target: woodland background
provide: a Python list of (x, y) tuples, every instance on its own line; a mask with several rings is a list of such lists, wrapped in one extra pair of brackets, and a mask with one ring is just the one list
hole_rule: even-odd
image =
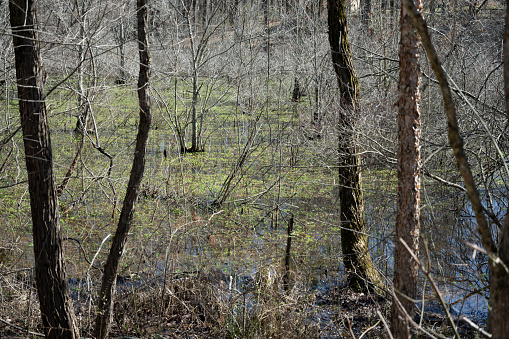
[[(331, 58), (327, 1), (284, 0), (156, 0), (147, 2), (146, 30), (150, 55), (150, 89), (152, 124), (148, 137), (144, 175), (116, 280), (112, 334), (142, 337), (205, 337), (294, 338), (387, 337), (384, 319), (390, 319), (391, 286), (394, 273), (394, 241), (398, 196), (398, 95), (400, 32), (400, 2), (395, 0), (344, 2), (353, 62), (359, 81), (359, 111), (347, 132), (341, 122), (344, 108)], [(80, 334), (91, 337), (104, 267), (126, 194), (138, 127), (139, 9), (134, 1), (35, 1), (42, 70), (38, 73), (44, 88), (59, 206), (58, 223), (63, 240), (66, 276)], [(487, 325), (490, 267), (471, 204), (449, 143), (441, 89), (421, 46), (420, 205), (420, 257), (432, 274), (418, 273), (415, 315), (419, 335), (438, 337), (455, 333), (443, 309), (448, 309), (461, 337), (482, 336), (463, 317), (485, 329)], [(499, 243), (500, 228), (508, 203), (506, 161), (508, 145), (503, 74), (503, 40), (505, 7), (503, 1), (452, 0), (423, 2), (422, 12), (438, 54), (448, 75), (452, 78), (459, 128), (495, 243)], [(44, 333), (35, 284), (32, 219), (16, 80), (16, 70), (8, 3), (1, 2), (0, 103), (0, 335), (14, 337)], [(342, 190), (338, 173), (344, 153), (337, 140), (347, 133), (355, 134), (361, 174), (367, 250), (382, 282), (378, 292), (350, 291), (343, 261), (339, 194)], [(444, 299), (441, 303), (429, 280), (435, 281)]]

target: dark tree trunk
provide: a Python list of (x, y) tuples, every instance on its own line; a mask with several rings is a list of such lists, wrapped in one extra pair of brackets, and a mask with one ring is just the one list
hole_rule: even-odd
[(288, 291), (290, 286), (290, 267), (291, 251), (291, 247), (292, 237), (293, 233), (294, 219), (293, 215), (291, 215), (288, 223), (287, 234), (287, 241), (285, 253), (284, 268), (283, 282), (283, 286), (285, 291)]
[(491, 271), (490, 280), (490, 297), (489, 304), (491, 308), (488, 331), (491, 332), (493, 339), (504, 338), (509, 338), (509, 321), (507, 321), (507, 315), (509, 311), (509, 272), (506, 270), (509, 265), (509, 213), (507, 213), (505, 217), (503, 227), (501, 231), (499, 244), (498, 257), (503, 264), (499, 263), (497, 264), (492, 260), (490, 260), (490, 267)]
[(136, 201), (138, 196), (139, 187), (144, 174), (145, 162), (146, 148), (151, 122), (151, 106), (149, 93), (150, 61), (150, 57), (148, 49), (148, 36), (147, 25), (148, 19), (147, 0), (137, 0), (138, 46), (139, 50), (140, 66), (138, 84), (138, 94), (140, 109), (140, 118), (134, 158), (127, 190), (117, 228), (106, 264), (104, 270), (104, 274), (101, 289), (100, 289), (96, 322), (94, 332), (94, 337), (102, 339), (108, 337), (109, 326), (113, 313), (113, 305), (117, 273), (120, 260), (124, 250), (127, 237), (132, 223)]
[(329, 40), (331, 48), (333, 65), (337, 78), (340, 91), (339, 138), (339, 192), (342, 247), (345, 269), (347, 273), (348, 284), (352, 289), (363, 290), (381, 285), (380, 277), (374, 266), (369, 253), (363, 212), (363, 195), (361, 185), (361, 174), (360, 170), (361, 162), (358, 150), (358, 137), (354, 130), (355, 121), (360, 111), (359, 106), (359, 83), (354, 68), (351, 51), (347, 35), (348, 31), (346, 17), (346, 0), (328, 0), (328, 16)]
[(506, 11), (505, 18), (505, 27), (503, 35), (503, 53), (504, 73), (503, 71), (504, 77), (504, 89), (506, 109), (506, 117), (509, 122), (509, 0), (506, 0), (507, 6), (508, 6)]
[(264, 21), (264, 25), (268, 30), (268, 0), (262, 0), (263, 6)]
[[(490, 304), (491, 308), (489, 330), (492, 334), (494, 338), (507, 338), (509, 335), (509, 322), (506, 317), (509, 312), (509, 272), (506, 270), (509, 265), (509, 210), (505, 217), (503, 226), (500, 235), (500, 241), (498, 251), (498, 256), (505, 267), (501, 263), (495, 264), (491, 259), (490, 264), (491, 271), (490, 282)], [(509, 0), (507, 0), (507, 4), (505, 22), (505, 28), (503, 38), (504, 78), (504, 82), (506, 107), (506, 115), (509, 122)]]
[(79, 338), (79, 334), (69, 292), (69, 288), (65, 273), (55, 177), (53, 166), (52, 150), (43, 91), (38, 44), (34, 28), (33, 0), (11, 0), (9, 3), (10, 19), (12, 29), (20, 112), (23, 135), (31, 208), (35, 266), (37, 288), (44, 331), (46, 338)]
[(285, 14), (288, 15), (290, 14), (292, 5), (291, 2), (291, 0), (283, 0), (284, 2)]
[(193, 85), (192, 108), (192, 116), (191, 127), (192, 131), (191, 140), (191, 148), (186, 150), (186, 151), (191, 153), (195, 152), (199, 152), (203, 149), (200, 147), (201, 137), (201, 133), (199, 133), (198, 122), (198, 103), (199, 93), (200, 89), (198, 83), (198, 76), (196, 72), (196, 65), (195, 70), (193, 76)]
[(322, 16), (322, 14), (324, 6), (324, 1), (322, 0), (318, 0), (318, 17), (321, 18)]
[(371, 25), (371, 0), (361, 0), (361, 5), (362, 17), (364, 25), (369, 29), (369, 28)]
[(302, 93), (299, 82), (297, 77), (295, 77), (294, 80), (294, 88), (292, 94), (292, 101), (297, 102), (299, 101), (302, 96)]
[[(414, 305), (412, 301), (417, 295), (417, 283), (418, 265), (411, 257), (399, 239), (403, 239), (413, 252), (417, 254), (419, 241), (420, 173), (420, 146), (421, 124), (419, 104), (420, 100), (420, 77), (421, 73), (419, 64), (420, 56), (420, 38), (409, 17), (406, 9), (402, 5), (400, 17), (400, 40), (399, 61), (400, 71), (398, 87), (399, 97), (397, 104), (398, 113), (397, 117), (398, 131), (398, 206), (396, 222), (396, 235), (394, 241), (394, 278), (393, 283), (395, 295), (399, 302), (393, 301), (391, 312), (391, 330), (395, 338), (410, 338), (410, 328), (406, 317), (398, 305), (402, 305), (408, 315), (412, 316), (414, 312)], [(416, 7), (422, 10), (422, 0), (415, 0)]]

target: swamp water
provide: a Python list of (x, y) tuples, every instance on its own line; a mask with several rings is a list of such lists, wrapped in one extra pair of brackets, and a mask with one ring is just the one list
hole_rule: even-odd
[[(344, 285), (345, 279), (341, 258), (339, 229), (337, 225), (337, 203), (333, 180), (323, 179), (323, 169), (307, 169), (295, 176), (287, 175), (278, 179), (268, 170), (261, 171), (266, 164), (255, 159), (249, 162), (245, 178), (237, 183), (236, 190), (244, 193), (233, 197), (220, 213), (212, 214), (208, 206), (231, 170), (230, 166), (207, 167), (195, 158), (165, 160), (162, 155), (167, 148), (164, 137), (162, 142), (152, 147), (135, 220), (117, 283), (119, 295), (130, 295), (150, 289), (179, 284), (189, 277), (197, 280), (201, 276), (222, 293), (221, 297), (236, 308), (241, 299), (245, 310), (254, 309), (262, 285), (277, 281), (281, 278), (286, 240), (287, 216), (294, 215), (296, 223), (293, 235), (291, 268), (294, 273), (293, 282), (300, 295), (316, 295), (315, 306), (319, 307), (323, 296)], [(465, 242), (479, 244), (474, 221), (464, 195), (428, 184), (421, 215), (421, 232), (429, 247), (433, 275), (454, 317), (465, 316), (482, 325), (487, 313), (488, 279), (486, 256), (474, 252)], [(66, 207), (78, 201), (79, 208), (61, 216), (64, 237), (79, 239), (80, 243), (65, 241), (68, 274), (73, 299), (78, 303), (94, 303), (100, 283), (101, 271), (91, 267), (89, 262), (97, 254), (94, 266), (101, 267), (108, 253), (110, 241), (99, 247), (108, 234), (113, 234), (121, 201), (117, 201), (117, 207), (111, 207), (112, 201), (121, 197), (127, 174), (124, 170), (115, 180), (103, 178), (95, 188), (88, 183), (96, 179), (85, 179), (75, 191), (87, 191), (86, 195), (68, 193), (61, 200)], [(392, 173), (381, 179), (378, 173), (365, 172), (364, 181), (369, 183), (365, 191), (365, 214), (370, 240), (370, 253), (377, 267), (390, 285), (393, 267), (392, 253), (393, 229), (396, 212), (395, 182)], [(12, 231), (10, 251), (0, 266), (2, 276), (30, 281), (33, 264), (28, 209), (20, 204), (22, 211), (17, 211), (19, 220), (9, 219)], [(429, 314), (443, 314), (434, 292), (421, 272), (419, 301), (415, 305)], [(332, 313), (324, 311), (314, 314), (325, 326)], [(504, 202), (495, 211), (501, 218), (506, 208)], [(205, 160), (212, 163), (218, 158), (207, 153)], [(505, 192), (500, 192), (501, 201), (507, 201)], [(103, 157), (93, 153), (91, 157), (104, 161)], [(268, 188), (272, 189), (259, 196), (252, 193), (262, 192)], [(426, 259), (421, 251), (421, 260)], [(207, 183), (205, 189), (199, 185)]]

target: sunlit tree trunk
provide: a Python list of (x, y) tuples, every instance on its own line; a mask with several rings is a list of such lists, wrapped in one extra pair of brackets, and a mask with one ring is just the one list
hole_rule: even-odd
[(151, 122), (151, 106), (149, 93), (150, 63), (150, 57), (148, 49), (148, 32), (147, 28), (148, 18), (147, 0), (137, 0), (138, 43), (140, 62), (140, 66), (138, 82), (138, 94), (140, 110), (140, 117), (136, 142), (134, 158), (127, 190), (117, 228), (104, 269), (103, 279), (99, 295), (96, 320), (94, 332), (95, 338), (107, 338), (110, 324), (113, 313), (113, 306), (118, 268), (130, 228), (132, 224), (135, 206), (145, 167), (146, 148)]
[[(458, 168), (463, 178), (468, 197), (470, 201), (483, 245), (489, 257), (489, 264), (491, 272), (490, 279), (490, 304), (491, 323), (489, 330), (494, 338), (508, 338), (509, 330), (509, 323), (507, 319), (509, 308), (509, 215), (506, 216), (500, 231), (498, 244), (494, 239), (494, 235), (488, 224), (478, 189), (476, 185), (474, 176), (470, 168), (464, 147), (464, 143), (459, 130), (456, 109), (448, 79), (439, 59), (436, 51), (431, 41), (425, 21), (416, 9), (412, 1), (408, 0), (402, 0), (410, 15), (420, 35), (429, 60), (441, 89), (448, 122), (448, 136), (450, 145), (454, 153)], [(506, 27), (504, 35), (504, 64), (505, 82), (509, 77), (509, 54), (506, 50), (509, 42), (509, 18), (506, 12)], [(507, 81), (504, 88), (508, 88)], [(505, 103), (509, 102), (507, 98)], [(509, 113), (509, 107), (506, 108)]]
[[(416, 298), (418, 266), (399, 239), (404, 240), (411, 250), (417, 254), (419, 241), (420, 173), (421, 164), (420, 157), (420, 138), (421, 134), (420, 101), (420, 38), (409, 17), (406, 9), (402, 5), (400, 15), (400, 39), (399, 62), (400, 71), (398, 87), (399, 99), (397, 103), (398, 145), (398, 205), (396, 221), (396, 233), (394, 241), (394, 296), (398, 301), (394, 300), (391, 311), (391, 330), (395, 338), (410, 338), (410, 329), (407, 319), (399, 305), (403, 307), (408, 315), (413, 316), (414, 305), (411, 299)], [(414, 0), (416, 7), (422, 10), (422, 0)]]
[(61, 231), (60, 232), (57, 192), (53, 165), (52, 150), (43, 91), (38, 43), (34, 27), (34, 9), (32, 0), (9, 0), (10, 21), (12, 29), (19, 103), (29, 187), (33, 237), (36, 281), (45, 338), (79, 338), (79, 331), (77, 327), (65, 273)]
[(85, 44), (86, 44), (87, 15), (89, 3), (85, 0), (80, 3), (76, 0), (75, 6), (78, 11), (77, 16), (79, 17), (80, 33), (78, 47), (78, 53), (79, 63), (77, 67), (78, 105), (78, 115), (75, 130), (76, 133), (84, 133), (87, 128), (87, 116), (88, 112), (85, 101), (86, 101), (86, 96), (83, 84), (85, 71), (84, 65), (86, 54)]
[(350, 46), (347, 36), (346, 0), (328, 0), (328, 16), (329, 40), (331, 48), (333, 65), (337, 78), (340, 91), (339, 134), (339, 190), (341, 233), (343, 258), (349, 286), (356, 290), (364, 290), (381, 284), (379, 275), (374, 266), (368, 250), (368, 240), (366, 234), (363, 206), (363, 196), (361, 184), (361, 162), (358, 150), (358, 134), (354, 131), (356, 118), (360, 112), (359, 101), (359, 83), (354, 68)]

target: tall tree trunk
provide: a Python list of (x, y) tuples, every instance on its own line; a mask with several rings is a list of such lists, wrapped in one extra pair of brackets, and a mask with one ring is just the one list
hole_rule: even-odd
[(348, 31), (346, 16), (346, 0), (328, 0), (328, 16), (329, 40), (331, 48), (333, 65), (337, 78), (340, 91), (339, 138), (339, 192), (342, 247), (345, 268), (349, 286), (356, 290), (363, 290), (381, 285), (381, 281), (378, 273), (375, 268), (369, 253), (363, 212), (363, 196), (361, 184), (361, 174), (360, 170), (361, 162), (358, 150), (358, 136), (354, 129), (355, 120), (360, 111), (359, 104), (359, 85), (357, 76), (355, 72), (349, 42), (347, 36)]
[[(420, 38), (409, 17), (406, 9), (402, 5), (400, 17), (400, 40), (399, 61), (400, 71), (398, 87), (399, 97), (397, 104), (398, 113), (397, 117), (398, 129), (398, 205), (396, 223), (396, 235), (394, 241), (394, 277), (393, 284), (395, 292), (394, 296), (399, 302), (393, 301), (391, 312), (391, 331), (396, 338), (410, 338), (410, 328), (406, 317), (398, 305), (401, 304), (408, 315), (413, 316), (414, 305), (412, 301), (416, 296), (418, 267), (399, 239), (404, 240), (414, 253), (418, 253), (419, 236), (420, 179), (420, 138), (421, 134), (420, 103), (420, 77), (421, 73), (419, 64), (420, 58)], [(415, 0), (416, 7), (422, 11), (422, 0)]]
[(191, 148), (187, 151), (194, 152), (198, 152), (200, 149), (199, 142), (200, 136), (198, 132), (198, 102), (199, 91), (198, 84), (198, 76), (196, 73), (196, 65), (193, 74), (193, 85), (192, 108), (192, 118), (191, 125), (192, 129), (191, 142)]
[[(506, 317), (509, 312), (509, 273), (507, 269), (509, 266), (509, 211), (507, 211), (502, 229), (500, 235), (500, 240), (498, 250), (498, 257), (505, 267), (500, 263), (494, 263), (492, 259), (490, 262), (491, 273), (490, 280), (490, 303), (491, 309), (489, 327), (488, 331), (492, 332), (493, 338), (507, 338), (509, 335), (509, 322)], [(505, 27), (503, 39), (504, 83), (507, 121), (509, 121), (509, 0), (507, 0), (506, 5)]]
[(505, 27), (503, 35), (503, 53), (504, 71), (503, 76), (504, 74), (504, 89), (506, 109), (506, 117), (509, 122), (509, 0), (506, 1), (507, 8), (505, 18)]
[[(407, 0), (402, 0), (418, 31), (434, 72), (440, 85), (448, 121), (448, 132), (449, 142), (454, 153), (458, 168), (464, 180), (465, 187), (474, 212), (482, 242), (489, 257), (489, 264), (491, 272), (490, 279), (490, 303), (491, 313), (490, 329), (493, 339), (508, 337), (509, 329), (509, 323), (506, 319), (509, 309), (509, 214), (506, 215), (500, 234), (500, 239), (497, 247), (490, 228), (487, 222), (481, 200), (466, 155), (463, 144), (463, 140), (459, 132), (456, 110), (449, 82), (429, 35), (426, 23), (411, 1)], [(509, 17), (506, 13), (506, 32), (504, 36), (504, 45), (507, 46), (509, 36), (508, 31)], [(504, 73), (509, 72), (508, 65), (509, 54), (504, 54)]]
[(369, 31), (369, 29), (371, 26), (371, 10), (372, 12), (371, 4), (371, 0), (362, 0), (361, 4), (361, 8), (362, 14), (363, 23), (366, 27)]
[(79, 37), (80, 41), (78, 47), (78, 55), (79, 61), (77, 72), (78, 80), (77, 78), (78, 92), (78, 115), (76, 125), (74, 129), (75, 133), (84, 133), (87, 128), (87, 117), (88, 111), (86, 105), (86, 95), (83, 84), (85, 71), (84, 64), (86, 56), (86, 50), (85, 46), (87, 37), (86, 35), (87, 23), (87, 15), (90, 3), (85, 0), (82, 0), (81, 5), (76, 0), (75, 5), (78, 11), (80, 30), (80, 35)]
[(264, 25), (268, 32), (268, 0), (262, 0), (263, 7), (264, 19)]
[(137, 0), (138, 43), (140, 62), (140, 66), (138, 84), (138, 94), (140, 110), (140, 118), (134, 158), (127, 190), (117, 228), (107, 260), (104, 270), (104, 274), (99, 296), (97, 315), (94, 333), (94, 337), (102, 339), (108, 337), (109, 326), (113, 313), (113, 304), (119, 263), (124, 250), (127, 237), (132, 223), (136, 201), (138, 196), (139, 188), (144, 173), (145, 163), (146, 148), (151, 122), (151, 106), (149, 93), (150, 61), (150, 57), (148, 49), (148, 42), (147, 19), (148, 15), (147, 0)]
[(125, 84), (127, 80), (126, 71), (126, 60), (125, 45), (127, 38), (126, 26), (129, 27), (125, 23), (123, 18), (121, 18), (117, 29), (117, 37), (118, 49), (120, 57), (120, 65), (119, 76), (117, 80), (117, 84)]
[(509, 212), (507, 212), (504, 221), (503, 227), (500, 233), (500, 241), (498, 251), (498, 257), (501, 262), (496, 263), (490, 259), (490, 267), (491, 271), (490, 280), (490, 296), (489, 305), (491, 308), (489, 316), (489, 332), (491, 332), (493, 339), (509, 337), (509, 321), (507, 321), (507, 316), (509, 312), (509, 273), (508, 269), (509, 263)]
[(35, 266), (37, 288), (44, 331), (46, 338), (79, 338), (79, 331), (77, 327), (65, 273), (55, 177), (53, 166), (52, 150), (43, 91), (38, 43), (34, 27), (34, 17), (33, 0), (9, 0), (10, 22), (12, 28), (20, 113), (24, 144), (31, 208)]

